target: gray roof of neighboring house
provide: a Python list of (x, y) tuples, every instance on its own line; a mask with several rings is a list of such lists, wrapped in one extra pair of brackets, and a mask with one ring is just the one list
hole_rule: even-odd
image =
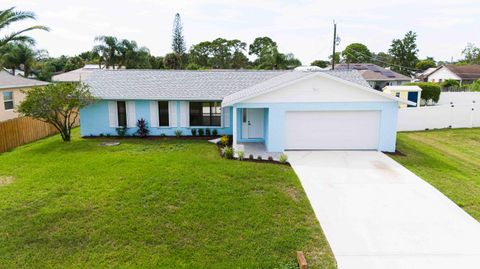
[(56, 75), (52, 77), (53, 82), (54, 81), (61, 82), (76, 82), (85, 81), (85, 79), (95, 70), (99, 70), (98, 66), (94, 67), (95, 68), (84, 67), (67, 72)]
[(14, 76), (9, 73), (1, 69), (0, 74), (0, 89), (26, 88), (27, 87), (39, 86), (48, 85), (48, 82), (33, 79), (25, 78), (21, 76)]
[[(105, 99), (121, 99), (196, 100), (221, 100), (225, 97), (263, 82), (277, 83), (290, 80), (304, 76), (313, 72), (287, 71), (210, 70), (202, 71), (170, 70), (96, 70), (84, 81), (90, 86), (92, 94), (97, 97)], [(359, 76), (357, 72), (345, 71), (321, 71), (330, 73), (335, 76), (364, 86), (369, 87), (368, 83)]]
[(355, 70), (359, 71), (361, 76), (368, 81), (397, 81), (395, 80), (404, 81), (409, 81), (412, 79), (409, 77), (404, 75), (371, 63), (357, 63), (347, 64), (344, 63), (335, 65), (336, 70)]

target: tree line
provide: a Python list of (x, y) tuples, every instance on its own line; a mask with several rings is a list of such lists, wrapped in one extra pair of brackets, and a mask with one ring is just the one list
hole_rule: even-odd
[[(49, 31), (48, 27), (40, 25), (35, 25), (16, 32), (5, 34), (5, 30), (10, 24), (25, 20), (36, 18), (35, 13), (19, 11), (12, 8), (0, 11), (0, 34), (5, 35), (0, 40), (0, 66), (10, 69), (13, 74), (18, 70), (22, 70), (27, 77), (32, 75), (41, 80), (50, 81), (52, 75), (80, 68), (87, 64), (95, 64), (113, 69), (119, 68), (134, 69), (186, 69), (190, 70), (207, 69), (260, 69), (273, 70), (292, 69), (303, 64), (291, 53), (280, 53), (277, 43), (268, 36), (255, 38), (250, 45), (238, 39), (227, 39), (220, 37), (210, 41), (203, 41), (192, 45), (188, 50), (183, 33), (183, 27), (180, 15), (176, 13), (173, 25), (171, 51), (165, 55), (159, 56), (152, 55), (147, 47), (139, 45), (136, 41), (105, 35), (95, 37), (92, 49), (73, 56), (50, 57), (46, 50), (39, 50), (35, 48), (35, 40), (24, 34), (30, 31), (37, 30)], [(444, 63), (435, 61), (433, 57), (418, 59), (417, 34), (410, 30), (402, 39), (393, 39), (387, 52), (372, 52), (366, 45), (359, 43), (350, 44), (342, 51), (330, 56), (327, 60), (314, 60), (311, 65), (327, 68), (331, 63), (333, 57), (335, 63), (373, 63), (410, 76), (431, 67), (435, 67)], [(480, 64), (480, 49), (473, 44), (468, 44), (463, 51), (464, 58), (456, 64)]]

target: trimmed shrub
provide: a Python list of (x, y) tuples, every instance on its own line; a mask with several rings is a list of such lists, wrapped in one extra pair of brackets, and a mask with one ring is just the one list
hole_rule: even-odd
[(468, 88), (470, 89), (470, 91), (480, 92), (480, 79), (478, 80), (477, 80), (471, 84), (469, 86), (468, 84)]
[(160, 136), (162, 137), (166, 137), (166, 134), (165, 133), (161, 133)]
[(191, 132), (192, 136), (197, 136), (197, 129), (193, 128), (192, 127)]
[(262, 160), (262, 156), (260, 155), (258, 155), (257, 158), (257, 160)]
[(254, 160), (254, 158), (253, 154), (250, 154), (249, 157), (250, 160)]
[(223, 148), (223, 156), (227, 159), (233, 159), (234, 157), (234, 149), (230, 147), (229, 148), (228, 146)]
[(198, 129), (198, 135), (200, 136), (204, 136), (204, 129)]
[(237, 151), (238, 160), (242, 161), (244, 158), (244, 153), (245, 155), (244, 151)]
[(126, 136), (128, 132), (128, 128), (126, 127), (119, 127), (117, 128), (116, 129), (117, 135), (120, 137), (124, 137)]
[(410, 85), (419, 86), (422, 90), (421, 95), (421, 99), (425, 102), (423, 103), (428, 104), (431, 100), (431, 102), (436, 103), (439, 101), (441, 91), (441, 87), (437, 84), (430, 82), (416, 82), (412, 83), (409, 83), (405, 85)]
[(212, 135), (215, 136), (219, 135), (218, 134), (218, 130), (217, 129), (213, 129), (212, 131)]
[(207, 128), (206, 130), (205, 128), (205, 135), (207, 136), (211, 136), (211, 130)]
[(451, 87), (460, 87), (460, 85), (459, 81), (452, 79), (447, 79), (441, 83), (441, 86), (446, 88)]
[(279, 158), (279, 162), (282, 163), (286, 163), (288, 159), (288, 156), (284, 153), (282, 153)]
[(268, 159), (268, 161), (273, 161), (273, 157), (271, 156), (269, 156)]
[(177, 129), (176, 131), (175, 129), (175, 135), (177, 138), (181, 137), (183, 132), (182, 131)]
[(136, 132), (136, 133), (139, 137), (143, 138), (147, 137), (150, 131), (148, 128), (148, 124), (146, 120), (142, 118), (138, 120), (136, 125), (138, 129)]

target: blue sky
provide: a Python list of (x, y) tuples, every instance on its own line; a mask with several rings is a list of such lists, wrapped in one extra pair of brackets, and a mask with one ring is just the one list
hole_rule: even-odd
[[(74, 55), (92, 48), (94, 37), (98, 35), (114, 35), (118, 37), (136, 40), (141, 45), (148, 47), (153, 55), (163, 55), (170, 51), (171, 31), (174, 14), (178, 11), (182, 17), (187, 47), (199, 42), (220, 37), (231, 39), (237, 38), (250, 44), (256, 36), (269, 36), (277, 42), (282, 52), (293, 52), (305, 65), (316, 59), (326, 59), (331, 52), (332, 22), (335, 18), (338, 24), (338, 33), (341, 38), (340, 50), (352, 42), (359, 42), (365, 44), (374, 52), (387, 51), (392, 39), (402, 37), (407, 31), (412, 30), (418, 33), (417, 43), (420, 50), (419, 57), (432, 56), (437, 60), (459, 59), (463, 48), (470, 42), (480, 46), (480, 0), (433, 1), (427, 0), (422, 1), (404, 0), (376, 1), (366, 0), (358, 1), (293, 1), (245, 0), (238, 1), (204, 0), (189, 1), (141, 0), (85, 0), (79, 1), (61, 0), (2, 0), (2, 8), (15, 6), (20, 10), (33, 11), (38, 15), (38, 23), (51, 27), (51, 32), (38, 32), (30, 34), (37, 39), (37, 48), (47, 49), (52, 56), (67, 55)], [(18, 26), (33, 24), (29, 22)]]

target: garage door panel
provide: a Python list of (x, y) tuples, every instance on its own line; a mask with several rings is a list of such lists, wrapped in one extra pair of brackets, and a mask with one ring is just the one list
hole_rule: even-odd
[(286, 113), (285, 134), (285, 149), (295, 149), (344, 150), (348, 149), (357, 150), (370, 150), (378, 148), (379, 134), (380, 111), (291, 111)]

